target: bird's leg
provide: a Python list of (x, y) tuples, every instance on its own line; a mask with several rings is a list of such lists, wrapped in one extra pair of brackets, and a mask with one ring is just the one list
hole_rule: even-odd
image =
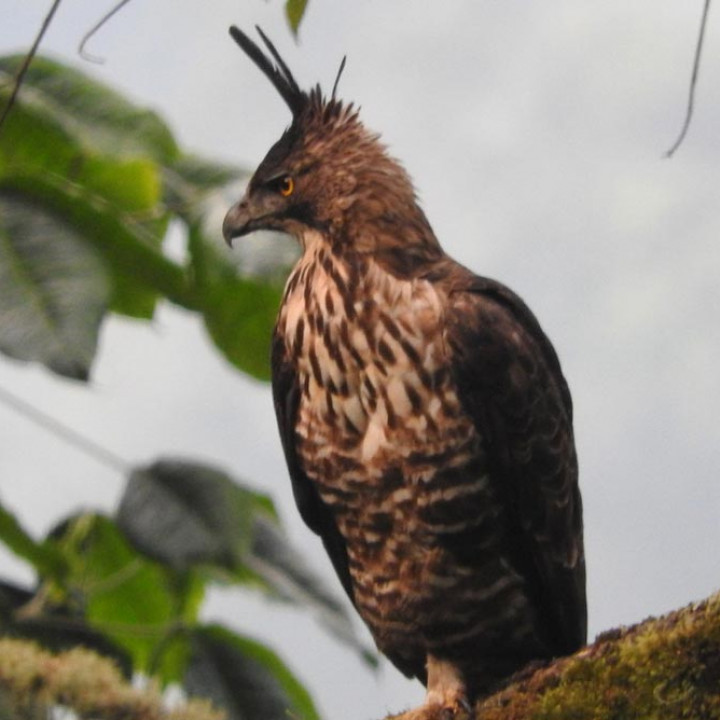
[(458, 668), (448, 660), (443, 660), (428, 654), (426, 666), (427, 670), (427, 692), (425, 702), (422, 706), (394, 716), (389, 716), (386, 720), (472, 720), (473, 716), (472, 708), (468, 701), (465, 682)]
[(427, 693), (425, 703), (427, 707), (442, 709), (444, 718), (445, 714), (450, 718), (467, 717), (471, 710), (467, 698), (465, 682), (459, 669), (450, 661), (437, 658), (432, 655), (428, 655), (427, 664)]

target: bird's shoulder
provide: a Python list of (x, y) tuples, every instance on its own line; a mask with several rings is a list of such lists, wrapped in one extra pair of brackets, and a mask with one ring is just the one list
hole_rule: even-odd
[(492, 377), (492, 371), (507, 372), (509, 363), (521, 361), (535, 365), (550, 377), (552, 386), (559, 393), (565, 412), (572, 421), (572, 400), (556, 351), (533, 312), (518, 294), (497, 280), (476, 274), (447, 255), (423, 268), (420, 277), (432, 283), (443, 300), (445, 331), (454, 362), (460, 367), (473, 367), (482, 362), (486, 370), (486, 377)]

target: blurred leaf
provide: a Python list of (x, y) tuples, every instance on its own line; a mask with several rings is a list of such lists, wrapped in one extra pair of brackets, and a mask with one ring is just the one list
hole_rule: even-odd
[(77, 608), (72, 602), (56, 604), (49, 600), (45, 584), (41, 584), (35, 592), (28, 589), (8, 582), (0, 581), (0, 635), (7, 637), (22, 638), (40, 643), (43, 648), (55, 652), (80, 647), (88, 648), (102, 655), (113, 659), (126, 677), (132, 676), (132, 660), (126, 652), (109, 638), (88, 625)]
[(191, 636), (192, 653), (184, 685), (189, 694), (208, 698), (228, 712), (228, 720), (246, 720), (250, 718), (261, 718), (265, 720), (286, 720), (290, 717), (305, 720), (318, 720), (318, 714), (307, 692), (277, 656), (267, 648), (251, 640), (238, 636), (219, 626), (209, 626), (196, 629)]
[(169, 572), (166, 577), (176, 602), (174, 610), (175, 616), (180, 623), (191, 625), (196, 624), (205, 595), (206, 581), (199, 572)]
[(145, 468), (136, 469), (131, 473), (117, 513), (118, 525), (133, 544), (144, 554), (177, 570), (185, 570), (198, 565), (216, 566), (232, 572), (236, 569), (251, 541), (252, 518), (258, 507), (256, 494), (235, 484), (227, 474), (209, 466), (186, 461), (165, 459)]
[(297, 36), (299, 26), (302, 20), (307, 6), (308, 0), (286, 0), (285, 12), (293, 34)]
[(191, 630), (183, 625), (178, 625), (167, 634), (156, 647), (148, 671), (154, 678), (162, 678), (165, 683), (183, 684), (191, 657), (191, 648), (189, 638)]
[[(119, 94), (81, 72), (42, 56), (36, 56), (28, 69), (19, 97), (19, 102), (32, 108), (38, 114), (52, 116), (61, 128), (78, 144), (87, 149), (110, 155), (134, 155), (147, 156), (161, 162), (170, 162), (178, 155), (177, 146), (169, 129), (156, 113), (136, 107)], [(8, 92), (13, 78), (24, 60), (23, 54), (0, 58), (0, 86), (5, 86)]]
[(371, 663), (373, 656), (358, 640), (342, 603), (330, 592), (291, 546), (275, 521), (274, 511), (268, 499), (237, 484), (225, 473), (209, 466), (178, 460), (161, 460), (149, 467), (134, 470), (131, 474), (117, 513), (118, 526), (134, 546), (145, 555), (183, 574), (194, 567), (214, 570), (224, 580), (255, 584), (274, 597), (312, 611), (327, 629), (357, 650)]
[(355, 631), (344, 605), (338, 598), (308, 566), (301, 555), (291, 546), (281, 528), (260, 515), (255, 521), (251, 551), (244, 563), (261, 578), (265, 588), (281, 600), (295, 604), (312, 611), (323, 626), (336, 637), (356, 650), (367, 663), (373, 667), (377, 665), (377, 658), (374, 652), (362, 644)]
[[(26, 103), (22, 94), (0, 134), (0, 179), (6, 187), (20, 188), (41, 204), (50, 204), (54, 212), (68, 219), (81, 214), (109, 219), (143, 238), (145, 244), (158, 250), (167, 229), (168, 215), (161, 205), (161, 182), (160, 169), (152, 158), (102, 155), (83, 144), (83, 138), (76, 138), (55, 114), (56, 106)], [(134, 280), (135, 272), (127, 272), (108, 261), (113, 281), (112, 309), (136, 317), (152, 317), (156, 294)], [(84, 238), (98, 236), (97, 222), (77, 228)], [(47, 199), (48, 188), (54, 189), (54, 198)]]
[(47, 541), (39, 543), (26, 532), (12, 513), (0, 504), (0, 539), (11, 551), (31, 563), (39, 575), (46, 577), (61, 578), (67, 570), (67, 564), (64, 558), (57, 548)]
[[(163, 567), (141, 556), (134, 550), (111, 519), (98, 515), (88, 514), (79, 516), (66, 524), (54, 535), (71, 560), (72, 571), (68, 582), (82, 599), (87, 622), (110, 637), (130, 654), (137, 672), (147, 672), (151, 666), (157, 649), (179, 621), (178, 610), (186, 605), (186, 600), (177, 594), (183, 590), (173, 583), (173, 578)], [(198, 593), (195, 586), (190, 592)], [(197, 597), (192, 602), (197, 605)]]
[(190, 231), (190, 251), (204, 319), (209, 333), (216, 345), (230, 362), (242, 370), (260, 379), (266, 380), (270, 379), (270, 344), (281, 295), (281, 287), (240, 276), (237, 270), (203, 234), (198, 226), (194, 224)]
[[(5, 175), (17, 168), (26, 172), (37, 171), (54, 172), (69, 179), (74, 175), (76, 159), (86, 156), (87, 152), (78, 145), (73, 137), (57, 120), (43, 108), (30, 109), (18, 98), (0, 133), (0, 171)], [(9, 95), (9, 88), (0, 84), (0, 104), (7, 102)], [(0, 72), (0, 83), (3, 77)]]
[[(164, 236), (164, 225), (153, 233), (145, 219), (154, 213), (161, 198), (161, 182), (159, 169), (155, 163), (143, 158), (120, 159), (98, 156), (89, 156), (76, 166), (73, 181), (76, 186), (76, 193), (79, 201), (94, 202), (100, 207), (104, 206), (105, 211), (119, 216), (123, 214), (129, 223), (142, 225), (146, 231), (146, 236), (153, 236), (153, 245), (157, 247)], [(84, 189), (84, 193), (78, 192), (80, 187)]]
[[(24, 607), (13, 616), (8, 617), (2, 627), (2, 635), (35, 641), (45, 649), (54, 652), (69, 650), (80, 647), (92, 650), (100, 655), (112, 659), (124, 675), (129, 678), (133, 675), (132, 660), (129, 653), (107, 636), (88, 625), (81, 616), (69, 614), (62, 608), (52, 608), (50, 612), (39, 614), (23, 613)], [(0, 605), (5, 602), (6, 587), (0, 587)]]
[(96, 630), (79, 619), (67, 619), (61, 616), (44, 617), (24, 619), (16, 623), (7, 634), (37, 642), (46, 650), (57, 652), (72, 650), (78, 648), (85, 648), (112, 660), (126, 678), (131, 678), (134, 671), (132, 657), (123, 647), (104, 634)]
[(270, 363), (269, 359), (272, 331), (280, 301), (280, 290), (263, 284), (238, 278), (227, 277), (207, 288), (202, 300), (204, 318), (207, 329), (216, 346), (233, 365), (259, 379), (270, 380)]
[(0, 134), (0, 174), (6, 176), (19, 173), (24, 175), (50, 173), (74, 188), (75, 195), (81, 199), (99, 198), (99, 202), (113, 205), (116, 213), (148, 213), (154, 211), (161, 198), (161, 185), (159, 165), (151, 156), (104, 154), (83, 145), (83, 139), (70, 134), (57, 116), (48, 113), (48, 108), (35, 106), (20, 100), (15, 105)]
[(70, 378), (86, 380), (96, 351), (99, 326), (107, 305), (110, 290), (103, 264), (95, 250), (82, 241), (75, 229), (58, 217), (52, 215), (35, 203), (10, 193), (0, 193), (0, 288), (0, 351), (20, 360), (41, 362), (53, 371)]
[[(208, 213), (208, 202), (212, 195), (226, 186), (248, 176), (247, 172), (235, 167), (210, 161), (191, 155), (182, 155), (172, 163), (163, 168), (164, 201), (168, 208), (190, 223), (195, 222)], [(223, 206), (223, 214), (227, 208)]]
[(182, 599), (176, 608), (178, 622), (172, 625), (156, 645), (148, 667), (149, 674), (162, 679), (166, 683), (173, 682), (178, 683), (182, 682), (190, 659), (190, 649), (187, 637), (190, 631), (197, 624), (200, 608), (205, 596), (205, 581), (198, 572), (171, 572), (168, 576), (176, 598)]
[(81, 239), (99, 252), (111, 274), (113, 289), (112, 306), (114, 310), (138, 317), (151, 317), (158, 292), (185, 307), (192, 307), (193, 300), (189, 292), (189, 285), (182, 269), (163, 256), (157, 247), (157, 238), (142, 225), (131, 221), (95, 199), (83, 200), (74, 186), (53, 175), (41, 176), (16, 174), (9, 178), (0, 178), (0, 191), (4, 188), (31, 199), (51, 211), (71, 225)]
[[(101, 251), (111, 282), (110, 309), (136, 317), (151, 318), (157, 297), (162, 295), (186, 308), (201, 311), (210, 336), (229, 361), (242, 370), (261, 379), (269, 379), (269, 345), (280, 296), (280, 282), (268, 282), (267, 273), (258, 278), (242, 275), (202, 233), (201, 226), (219, 240), (221, 219), (225, 209), (222, 188), (243, 175), (241, 170), (179, 153), (167, 127), (153, 114), (136, 108), (115, 93), (78, 72), (39, 57), (33, 64), (23, 91), (0, 135), (0, 186), (27, 197), (72, 225), (79, 237)], [(162, 256), (161, 245), (172, 211), (190, 226), (190, 265), (187, 273)], [(0, 59), (0, 81), (12, 75), (21, 59), (16, 57)], [(0, 84), (0, 98), (9, 91)]]
[(173, 173), (190, 187), (200, 190), (209, 190), (227, 185), (232, 182), (248, 176), (248, 172), (237, 167), (193, 155), (182, 154), (166, 167), (167, 171)]
[[(12, 583), (0, 580), (0, 625), (4, 626), (12, 620), (13, 613), (27, 603), (34, 597), (34, 593), (26, 588)], [(6, 632), (3, 626), (2, 633)]]

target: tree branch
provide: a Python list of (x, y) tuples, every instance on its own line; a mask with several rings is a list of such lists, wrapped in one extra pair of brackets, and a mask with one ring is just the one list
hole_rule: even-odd
[[(522, 671), (501, 691), (476, 704), (474, 717), (480, 720), (565, 720), (569, 718), (662, 718), (666, 720), (705, 720), (720, 718), (720, 591), (704, 601), (670, 613), (658, 619), (652, 618), (629, 628), (624, 627), (600, 634), (594, 643), (568, 658), (562, 658), (541, 667)], [(441, 720), (443, 713), (420, 709), (394, 716), (393, 720)]]
[(98, 64), (104, 64), (104, 58), (92, 55), (85, 50), (86, 44), (107, 22), (127, 4), (131, 1), (129, 0), (121, 0), (117, 4), (106, 13), (83, 37), (79, 45), (78, 50), (79, 54), (86, 60)]
[(665, 154), (665, 158), (670, 158), (682, 143), (686, 135), (690, 125), (694, 108), (694, 99), (696, 86), (699, 74), (701, 56), (710, 5), (711, 0), (705, 0), (705, 2), (696, 49), (690, 85), (688, 101), (685, 119), (679, 135), (675, 142)]

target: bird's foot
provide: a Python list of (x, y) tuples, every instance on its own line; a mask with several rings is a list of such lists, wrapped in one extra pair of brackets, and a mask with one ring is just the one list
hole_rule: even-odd
[(425, 706), (428, 710), (427, 719), (432, 720), (465, 720), (472, 717), (472, 709), (467, 699), (465, 684), (463, 677), (458, 668), (449, 661), (438, 659), (429, 654), (427, 664), (428, 677), (427, 692)]
[(466, 699), (462, 698), (453, 703), (448, 705), (434, 704), (424, 704), (419, 707), (400, 714), (388, 717), (386, 720), (473, 720), (474, 716), (471, 706)]
[(464, 696), (456, 699), (450, 704), (428, 706), (428, 711), (427, 720), (464, 720), (471, 720), (474, 718), (472, 707)]
[(430, 655), (427, 661), (427, 693), (425, 702), (422, 706), (388, 718), (385, 720), (473, 720), (474, 716), (473, 709), (468, 701), (464, 679), (459, 669), (449, 661), (436, 658)]

